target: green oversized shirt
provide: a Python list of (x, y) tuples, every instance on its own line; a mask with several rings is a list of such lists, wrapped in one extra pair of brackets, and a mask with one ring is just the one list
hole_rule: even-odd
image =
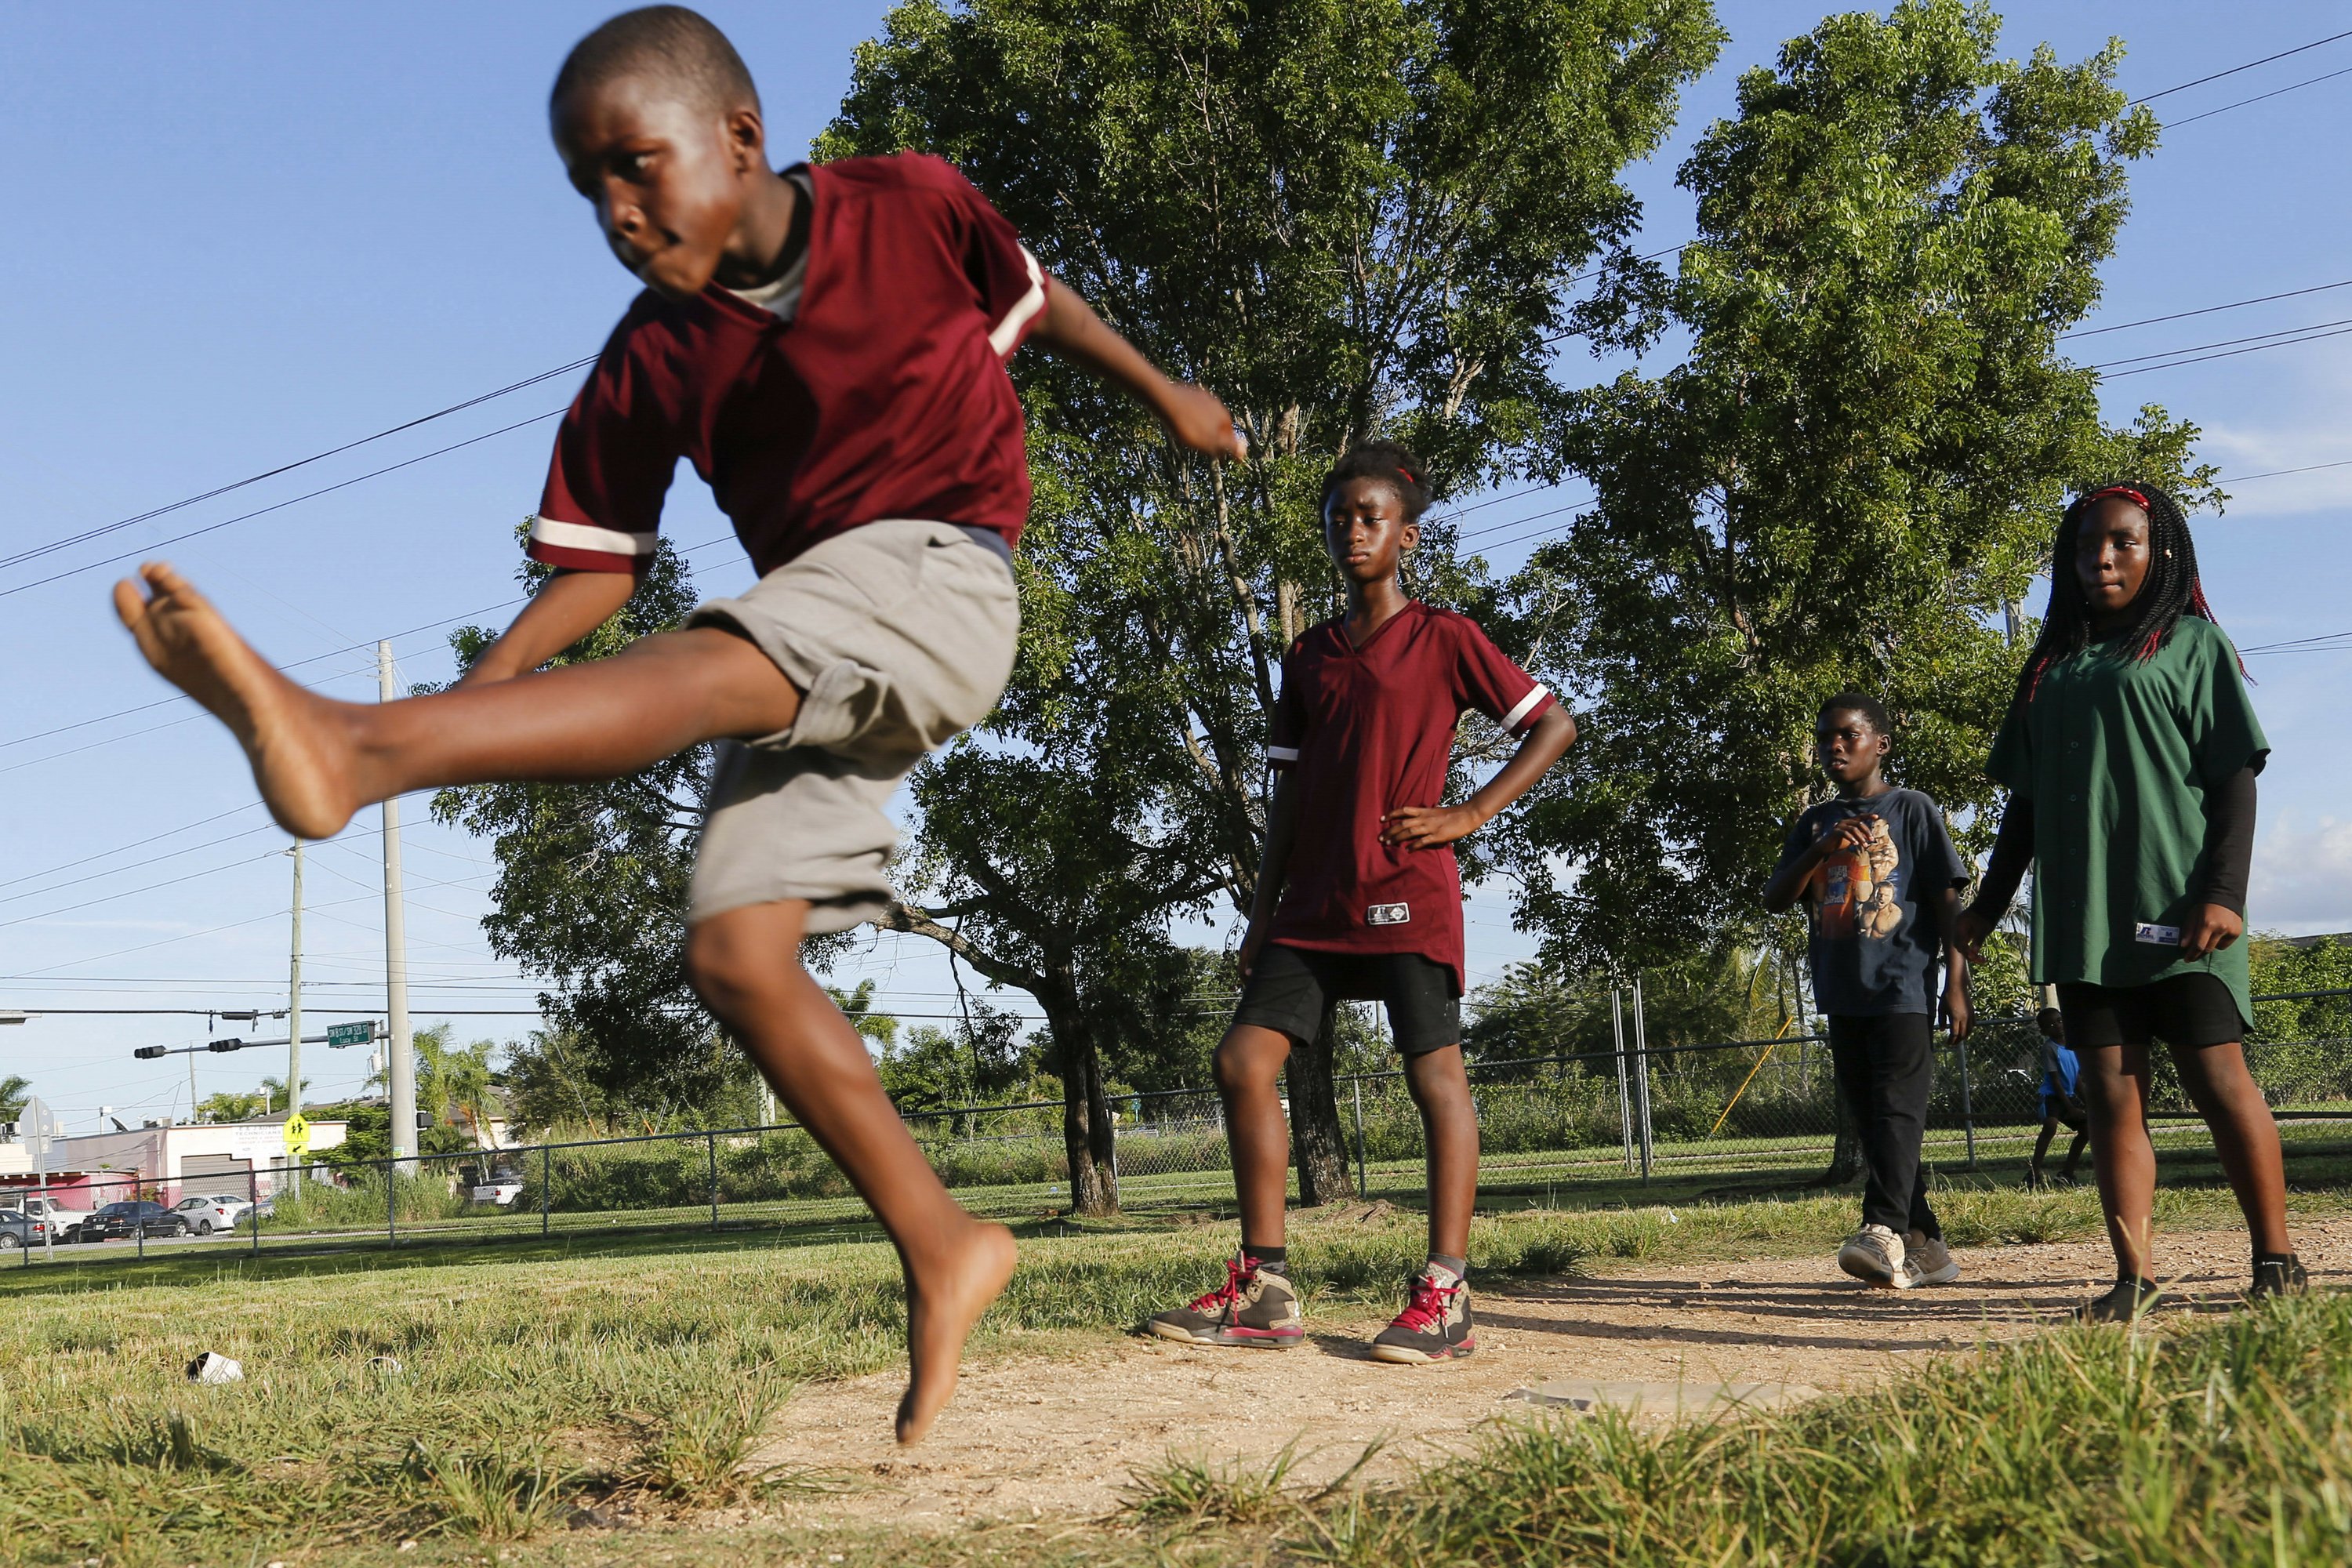
[(2182, 973), (2209, 972), (2229, 985), (2243, 1020), (2252, 1023), (2247, 942), (2242, 939), (2201, 959), (2186, 958), (2178, 946), (2139, 940), (2141, 925), (2185, 926), (2206, 876), (2207, 795), (2246, 766), (2261, 767), (2268, 748), (2229, 637), (2209, 620), (2185, 615), (2153, 658), (2139, 662), (2120, 637), (2095, 644), (2046, 669), (2032, 701), (2012, 708), (1995, 742), (1988, 768), (1991, 778), (2032, 805), (2035, 850), (2032, 928), (2032, 978), (2039, 983), (2138, 986)]

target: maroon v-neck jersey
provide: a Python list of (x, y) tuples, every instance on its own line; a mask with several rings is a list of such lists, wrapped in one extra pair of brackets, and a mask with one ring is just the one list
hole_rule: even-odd
[(528, 549), (533, 559), (572, 570), (643, 573), (653, 557), (665, 497), (682, 457), (706, 479), (757, 570), (765, 574), (815, 544), (866, 522), (905, 518), (988, 529), (1016, 543), (1031, 500), (1021, 407), (1004, 363), (1043, 313), (1051, 284), (1007, 221), (949, 163), (907, 152), (787, 171), (806, 179), (812, 210), (804, 277), (791, 321), (714, 284), (688, 301), (642, 293), (616, 329), (561, 426)]
[(1418, 954), (1452, 968), (1458, 987), (1464, 980), (1465, 945), (1459, 872), (1452, 846), (1407, 850), (1381, 842), (1382, 817), (1393, 809), (1442, 805), (1457, 721), (1474, 708), (1514, 733), (1524, 733), (1554, 702), (1549, 693), (1505, 655), (1465, 616), (1411, 601), (1359, 647), (1350, 643), (1343, 619), (1325, 622), (1303, 635), (1285, 657), (1282, 687), (1270, 729), (1268, 756), (1274, 768), (1293, 770), (1298, 828), (1269, 940), (1309, 951)]

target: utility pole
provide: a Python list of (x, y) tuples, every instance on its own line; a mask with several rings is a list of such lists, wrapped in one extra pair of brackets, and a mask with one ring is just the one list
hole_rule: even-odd
[[(301, 1110), (301, 950), (303, 900), (303, 846), (298, 837), (290, 852), (293, 858), (292, 921), (289, 956), (289, 1055), (288, 1079), (289, 1118), (299, 1116)], [(292, 1162), (289, 1177), (293, 1191), (299, 1192), (301, 1180), (299, 1162)]]
[[(386, 797), (382, 805), (384, 896), (385, 974), (389, 1052), (390, 1148), (401, 1174), (415, 1176), (417, 1142), (414, 1048), (408, 1005), (403, 890), (397, 797)], [(393, 701), (397, 696), (391, 643), (382, 640), (376, 645), (381, 701)]]

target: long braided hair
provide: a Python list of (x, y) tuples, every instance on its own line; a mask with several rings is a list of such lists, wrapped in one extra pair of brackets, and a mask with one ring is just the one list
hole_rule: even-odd
[(2213, 622), (2215, 618), (2202, 592), (2191, 534), (2179, 503), (2163, 489), (2134, 479), (2086, 490), (2067, 506), (2053, 545), (2051, 597), (2039, 637), (2019, 677), (2011, 706), (2032, 703), (2044, 672), (2053, 664), (2088, 647), (2093, 639), (2090, 614), (2074, 565), (2082, 521), (2098, 500), (2111, 498), (2126, 499), (2143, 509), (2149, 520), (2149, 563), (2147, 576), (2129, 609), (2136, 618), (2124, 641), (2138, 662), (2148, 661), (2164, 647), (2183, 614)]

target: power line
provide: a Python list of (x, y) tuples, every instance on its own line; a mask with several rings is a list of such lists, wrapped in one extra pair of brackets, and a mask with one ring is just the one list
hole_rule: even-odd
[(2190, 345), (2093, 364), (2089, 368), (2096, 370), (2198, 353), (2210, 350), (2289, 337), (2308, 332), (2316, 333), (2326, 329), (2352, 325), (2352, 317), (2250, 335), (2231, 340), (2222, 340), (2198, 345)]
[(16, 565), (197, 504), (476, 406), (596, 363), (593, 354), (366, 436), (121, 520), (25, 550), (0, 559), (0, 569)]
[(2352, 30), (2347, 30), (2248, 62), (2145, 95), (2132, 100), (2135, 105), (2144, 103), (2216, 80), (2348, 37), (2352, 37)]
[(2341, 326), (2332, 331), (2313, 331), (2305, 335), (2271, 342), (2259, 343), (2252, 347), (2231, 349), (2218, 353), (2202, 354), (2114, 373), (2105, 378), (2110, 380), (2158, 371), (2304, 343), (2352, 332), (2352, 326)]
[(565, 411), (560, 407), (312, 491), (127, 552), (107, 557), (5, 589), (0, 589), (2, 598), (108, 566), (149, 554), (157, 550), (338, 491), (562, 415)]
[(2169, 123), (2166, 129), (2177, 130), (2189, 124), (2330, 79), (2352, 73), (2352, 67), (2347, 67), (2191, 116)]
[(2061, 334), (2057, 341), (2063, 341), (2222, 311), (2352, 286), (2352, 279), (2335, 282), (2203, 308)]

